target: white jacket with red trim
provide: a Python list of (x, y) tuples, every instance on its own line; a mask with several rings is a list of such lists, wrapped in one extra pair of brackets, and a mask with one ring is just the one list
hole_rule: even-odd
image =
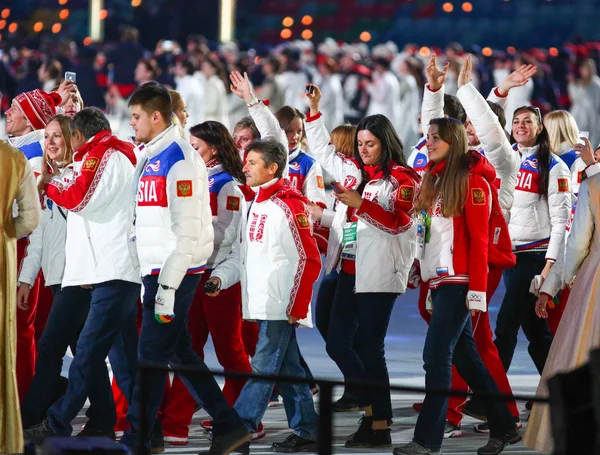
[(176, 126), (172, 125), (140, 149), (146, 158), (139, 161), (136, 171), (137, 189), (136, 218), (135, 222), (137, 251), (140, 263), (142, 276), (153, 274), (158, 275), (158, 282), (162, 285), (177, 289), (186, 274), (202, 273), (206, 268), (206, 264), (213, 251), (213, 243), (214, 235), (209, 195), (207, 169), (201, 157), (188, 142), (182, 139)]
[(247, 320), (287, 320), (290, 315), (299, 318), (301, 326), (312, 327), (310, 306), (313, 286), (320, 274), (321, 262), (317, 245), (312, 233), (312, 228), (306, 208), (306, 200), (286, 179), (275, 179), (258, 188), (256, 197), (247, 213), (243, 213), (240, 219), (239, 240), (234, 243), (231, 255), (214, 269), (212, 276), (221, 279), (221, 288), (225, 290), (241, 280), (242, 290), (243, 318)]
[(207, 163), (208, 177), (208, 186), (210, 197), (210, 203), (212, 215), (212, 223), (214, 231), (214, 250), (207, 262), (207, 266), (210, 270), (225, 260), (230, 254), (233, 243), (237, 240), (241, 214), (246, 213), (247, 207), (244, 195), (239, 187), (240, 183), (235, 180), (232, 176), (223, 170), (223, 166), (216, 162)]
[[(58, 285), (62, 283), (65, 266), (65, 251), (67, 232), (67, 211), (61, 208), (44, 194), (40, 197), (42, 210), (40, 224), (30, 235), (25, 257), (22, 262), (19, 274), (19, 282), (33, 285), (41, 268), (46, 286)], [(68, 184), (68, 180), (63, 179), (63, 183)], [(66, 172), (70, 174), (71, 170)]]
[(513, 202), (516, 183), (520, 165), (519, 155), (513, 149), (496, 115), (491, 109), (486, 101), (473, 85), (469, 83), (458, 89), (457, 96), (464, 108), (469, 119), (474, 127), (480, 142), (480, 151), (489, 161), (493, 165), (496, 172), (496, 180), (494, 184), (498, 190), (498, 199), (506, 220), (508, 220)]
[(539, 196), (539, 159), (537, 155), (538, 146), (528, 148), (516, 147), (521, 157), (521, 163), (516, 186), (509, 224), (509, 230), (515, 252), (532, 251), (547, 251), (546, 259), (556, 260), (561, 249), (564, 245), (565, 230), (571, 208), (571, 195), (570, 184), (571, 174), (567, 166), (559, 159), (552, 155), (550, 159), (550, 167), (548, 187), (548, 198)]
[[(496, 178), (494, 169), (487, 159), (475, 151), (470, 151), (472, 161), (469, 176), (467, 194), (463, 214), (448, 219), (442, 215), (443, 200), (441, 195), (434, 209), (423, 215), (430, 220), (430, 224), (424, 223), (424, 233), (425, 241), (420, 262), (422, 279), (429, 282), (430, 288), (434, 289), (443, 284), (460, 283), (469, 283), (469, 292), (467, 298), (470, 309), (487, 310), (486, 299), (488, 267), (489, 235), (489, 221), (491, 210), (491, 194), (490, 185)], [(441, 175), (445, 168), (446, 160), (439, 163), (430, 162), (426, 170), (434, 175)]]
[[(360, 208), (356, 213), (357, 219), (356, 284), (356, 293), (380, 292), (399, 293), (405, 292), (409, 272), (416, 254), (416, 224), (412, 216), (412, 207), (418, 186), (413, 171), (394, 164), (390, 178), (386, 180), (377, 175), (365, 184), (362, 196), (364, 200)], [(363, 177), (358, 163), (335, 151), (335, 147), (329, 143), (329, 134), (325, 127), (322, 116), (319, 114), (312, 118), (307, 118), (306, 128), (307, 136), (313, 154), (329, 174), (346, 188), (355, 189), (362, 183)], [(330, 232), (328, 248), (326, 273), (341, 265), (340, 257), (343, 228), (347, 219), (347, 205), (338, 203)]]
[(94, 136), (75, 153), (74, 162), (67, 167), (60, 179), (52, 179), (44, 188), (47, 196), (55, 203), (68, 210), (65, 271), (62, 283), (63, 287), (70, 286), (96, 284), (114, 280), (119, 280), (140, 283), (140, 275), (134, 248), (130, 248), (130, 227), (132, 223), (133, 207), (131, 192), (136, 160), (133, 150), (133, 145), (119, 140), (108, 131), (102, 131)]

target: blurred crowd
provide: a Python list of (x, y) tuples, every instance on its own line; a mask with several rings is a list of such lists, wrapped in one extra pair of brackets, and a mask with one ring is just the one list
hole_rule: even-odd
[[(78, 47), (72, 42), (42, 45), (40, 49), (4, 48), (0, 68), (0, 90), (4, 96), (2, 111), (7, 109), (16, 94), (39, 88), (50, 91), (61, 82), (65, 71), (76, 71), (78, 88), (87, 105), (98, 106), (107, 112), (114, 130), (129, 136), (126, 102), (136, 86), (153, 79), (180, 92), (187, 104), (192, 124), (214, 119), (231, 127), (245, 115), (245, 106), (231, 92), (226, 75), (232, 71), (247, 72), (258, 96), (269, 101), (274, 112), (284, 105), (291, 105), (306, 113), (308, 107), (304, 93), (306, 82), (325, 87), (328, 125), (330, 129), (346, 120), (353, 124), (370, 113), (383, 113), (390, 118), (404, 143), (411, 144), (420, 138), (418, 116), (422, 98), (426, 62), (432, 52), (443, 62), (450, 62), (446, 92), (455, 95), (460, 68), (467, 53), (474, 55), (474, 84), (481, 93), (487, 93), (523, 64), (533, 64), (539, 71), (526, 85), (512, 92), (507, 111), (528, 103), (538, 107), (543, 115), (555, 109), (570, 110), (583, 130), (594, 131), (600, 104), (600, 82), (596, 75), (596, 67), (600, 59), (600, 43), (566, 44), (561, 48), (519, 50), (512, 48), (500, 51), (487, 48), (464, 49), (459, 43), (450, 43), (445, 48), (425, 47), (410, 43), (401, 48), (391, 42), (370, 47), (365, 43), (341, 43), (329, 38), (318, 44), (302, 40), (286, 42), (270, 49), (242, 49), (234, 42), (217, 45), (201, 36), (189, 36), (186, 43), (160, 39), (154, 50), (144, 48), (139, 42), (139, 33), (134, 27), (123, 28), (120, 42)], [(593, 137), (592, 143), (600, 142), (600, 137)]]

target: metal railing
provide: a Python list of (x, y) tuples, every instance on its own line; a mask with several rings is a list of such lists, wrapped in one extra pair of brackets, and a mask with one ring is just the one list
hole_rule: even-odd
[(520, 394), (512, 395), (497, 393), (482, 393), (476, 394), (459, 390), (426, 389), (421, 387), (417, 387), (397, 385), (391, 385), (373, 381), (362, 381), (350, 380), (346, 381), (320, 378), (311, 378), (311, 379), (281, 375), (269, 375), (207, 370), (197, 366), (184, 366), (170, 367), (142, 362), (139, 365), (140, 391), (140, 442), (139, 446), (142, 453), (146, 452), (144, 436), (149, 433), (146, 418), (146, 406), (147, 386), (144, 373), (151, 370), (178, 373), (192, 372), (206, 375), (217, 376), (240, 380), (252, 379), (277, 383), (316, 383), (319, 388), (318, 436), (317, 451), (320, 455), (331, 455), (333, 434), (332, 428), (333, 414), (332, 402), (333, 396), (333, 388), (339, 386), (349, 386), (371, 388), (383, 388), (393, 391), (410, 392), (408, 393), (468, 397), (475, 395), (479, 398), (484, 399), (511, 401), (528, 401), (540, 403), (550, 403), (549, 399)]

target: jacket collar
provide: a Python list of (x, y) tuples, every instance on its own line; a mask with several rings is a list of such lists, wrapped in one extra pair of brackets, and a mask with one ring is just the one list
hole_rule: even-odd
[(171, 125), (149, 142), (145, 144), (144, 151), (148, 158), (150, 159), (154, 157), (162, 152), (171, 144), (181, 138), (179, 131), (175, 124), (171, 124)]
[(255, 202), (259, 203), (267, 200), (273, 196), (277, 191), (281, 189), (284, 183), (284, 178), (277, 178), (279, 179), (274, 179), (258, 187), (252, 187), (256, 194)]
[(560, 156), (561, 155), (572, 150), (573, 150), (573, 145), (568, 141), (564, 141), (559, 144), (558, 149), (555, 153)]
[(522, 147), (519, 145), (517, 149), (523, 159), (536, 154), (538, 150), (539, 146), (537, 145), (532, 146), (534, 147)]
[(205, 164), (209, 176), (215, 175), (223, 171), (223, 167), (222, 165), (216, 157)]
[(300, 146), (298, 146), (295, 150), (288, 154), (288, 161), (291, 161), (297, 158), (299, 155), (301, 151)]
[(98, 133), (91, 138), (76, 151), (73, 156), (73, 162), (81, 161), (85, 154), (95, 147), (100, 141), (108, 139), (112, 134), (110, 130), (103, 130)]
[(19, 149), (27, 145), (37, 142), (42, 142), (44, 138), (45, 130), (40, 128), (39, 130), (35, 130), (22, 136), (17, 137), (13, 136), (8, 137), (8, 142), (14, 147)]

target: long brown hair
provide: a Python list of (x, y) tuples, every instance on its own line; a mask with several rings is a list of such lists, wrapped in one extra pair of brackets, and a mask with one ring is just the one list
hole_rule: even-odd
[(446, 159), (446, 167), (439, 176), (431, 174), (435, 166), (428, 170), (424, 176), (418, 198), (415, 204), (415, 209), (419, 211), (430, 211), (435, 205), (440, 195), (443, 201), (442, 208), (443, 217), (454, 217), (462, 214), (467, 194), (469, 167), (469, 162), (467, 154), (468, 148), (467, 133), (462, 123), (452, 118), (439, 118), (430, 120), (430, 125), (438, 125), (438, 134), (442, 140), (450, 145)]

